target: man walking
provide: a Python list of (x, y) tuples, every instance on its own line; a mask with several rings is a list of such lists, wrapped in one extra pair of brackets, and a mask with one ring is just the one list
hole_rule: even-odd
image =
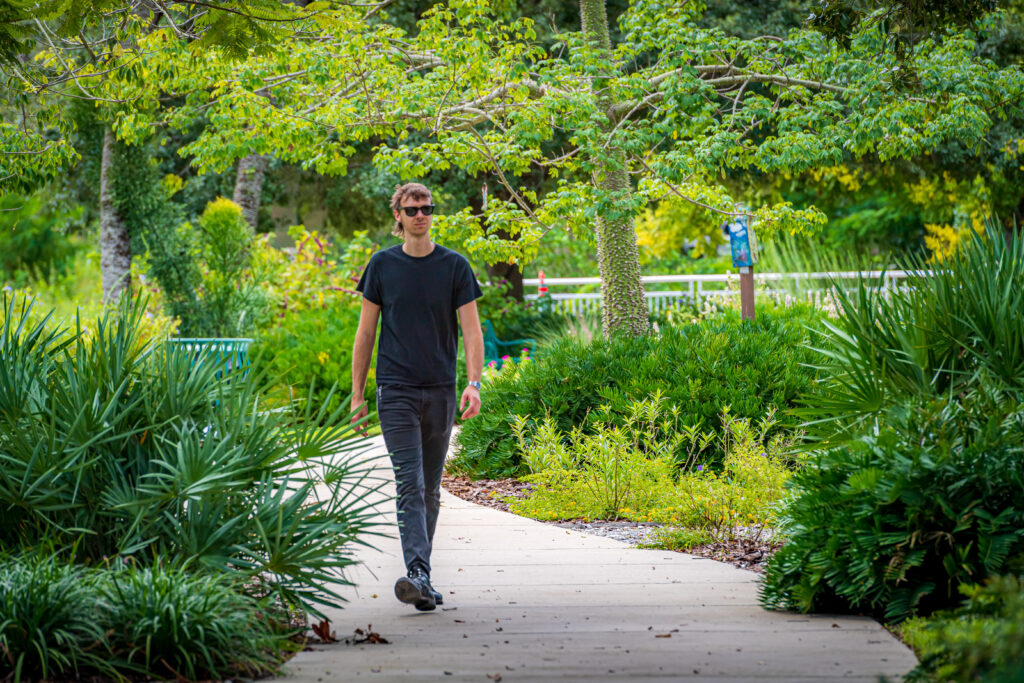
[(394, 231), (405, 243), (378, 252), (371, 258), (356, 289), (363, 294), (361, 316), (353, 347), (353, 423), (366, 416), (365, 385), (380, 318), (381, 324), (376, 373), (378, 417), (396, 475), (400, 535), (407, 575), (398, 579), (395, 586), (396, 598), (425, 612), (444, 602), (430, 584), (430, 555), (440, 504), (440, 485), (456, 407), (456, 364), (459, 322), (462, 326), (468, 383), (458, 403), (464, 420), (479, 415), (483, 341), (475, 300), (483, 295), (467, 260), (458, 253), (433, 243), (430, 236), (433, 210), (432, 195), (425, 186), (413, 182), (398, 188), (390, 201), (396, 222)]

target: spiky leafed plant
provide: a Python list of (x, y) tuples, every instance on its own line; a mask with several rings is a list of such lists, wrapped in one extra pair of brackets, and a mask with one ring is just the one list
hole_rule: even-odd
[(839, 294), (840, 316), (826, 328), (822, 350), (824, 387), (803, 412), (818, 440), (805, 466), (794, 475), (792, 491), (780, 515), (780, 528), (790, 540), (770, 561), (761, 597), (765, 606), (832, 611), (848, 609), (873, 612), (891, 621), (956, 605), (959, 587), (1019, 568), (1024, 560), (1024, 514), (1020, 493), (1024, 484), (1024, 260), (1024, 240), (1017, 234), (1008, 237), (990, 227), (988, 234), (973, 236), (953, 257), (931, 266), (932, 274), (912, 277), (904, 289), (878, 293), (861, 285), (854, 295)]
[(317, 606), (338, 601), (332, 583), (346, 583), (342, 570), (353, 563), (352, 550), (375, 533), (371, 500), (380, 484), (345, 414), (305, 400), (271, 411), (263, 398), (275, 381), (261, 372), (226, 372), (223, 363), (191, 358), (185, 350), (140, 338), (141, 302), (128, 300), (118, 311), (103, 316), (87, 334), (77, 321), (75, 330), (56, 330), (48, 316), (37, 322), (31, 305), (6, 298), (0, 332), (0, 547), (11, 548), (37, 544), (43, 539), (74, 552), (79, 562), (98, 563), (113, 557), (132, 556), (143, 565), (155, 557), (170, 557), (192, 568), (236, 573), (265, 592), (277, 592), (286, 604), (317, 613)]
[(857, 433), (871, 420), (904, 400), (949, 397), (970, 390), (980, 378), (987, 386), (1020, 398), (1024, 395), (1024, 238), (1016, 230), (1008, 237), (993, 223), (985, 234), (973, 234), (953, 255), (940, 263), (929, 264), (917, 259), (907, 266), (916, 273), (898, 290), (877, 289), (862, 281), (852, 294), (835, 285), (839, 319), (825, 323), (823, 344), (818, 345), (826, 390), (802, 411), (812, 432), (825, 439)]

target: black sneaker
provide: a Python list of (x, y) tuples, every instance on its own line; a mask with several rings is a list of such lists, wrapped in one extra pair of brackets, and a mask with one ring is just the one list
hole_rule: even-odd
[(418, 611), (433, 611), (436, 607), (435, 593), (429, 583), (429, 576), (421, 569), (417, 568), (409, 571), (408, 576), (399, 578), (395, 585), (395, 595), (401, 602), (414, 605)]

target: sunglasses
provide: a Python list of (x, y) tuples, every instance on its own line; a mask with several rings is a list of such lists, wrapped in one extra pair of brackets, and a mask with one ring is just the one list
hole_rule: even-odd
[(421, 210), (424, 216), (431, 216), (434, 209), (434, 205), (430, 205), (412, 207), (400, 207), (407, 217), (415, 217)]

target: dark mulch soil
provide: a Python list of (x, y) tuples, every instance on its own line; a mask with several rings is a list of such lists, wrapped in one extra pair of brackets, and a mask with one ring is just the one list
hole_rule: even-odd
[(730, 542), (709, 544), (697, 546), (687, 549), (686, 553), (729, 563), (737, 567), (764, 574), (767, 561), (783, 544), (777, 542), (741, 538)]
[[(504, 500), (509, 497), (520, 498), (526, 497), (534, 485), (512, 479), (489, 480), (485, 479), (473, 481), (467, 478), (444, 474), (442, 485), (447, 491), (464, 500), (506, 512), (510, 511)], [(756, 539), (742, 538), (731, 541), (701, 545), (686, 549), (686, 553), (728, 563), (737, 567), (760, 573), (764, 573), (766, 562), (783, 544), (769, 539)], [(625, 540), (620, 532), (624, 522), (612, 522), (567, 520), (553, 523), (559, 526), (577, 528), (584, 532), (610, 536)], [(605, 525), (612, 533), (600, 533)], [(650, 526), (637, 523), (636, 527)]]
[(484, 479), (473, 481), (466, 477), (453, 476), (446, 473), (443, 476), (442, 485), (447, 491), (460, 498), (480, 505), (497, 509), (506, 512), (510, 512), (509, 505), (502, 501), (509, 497), (518, 498), (525, 498), (533, 488), (531, 484), (512, 479), (506, 479), (494, 480)]

